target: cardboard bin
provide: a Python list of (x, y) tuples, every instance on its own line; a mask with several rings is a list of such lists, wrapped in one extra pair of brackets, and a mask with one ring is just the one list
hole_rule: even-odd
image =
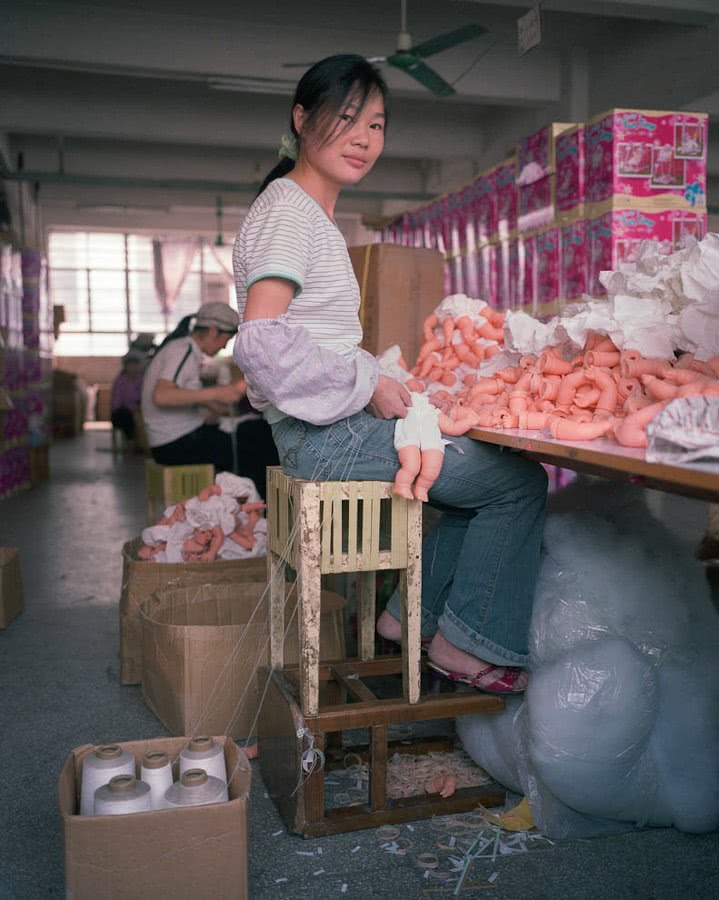
[[(158, 591), (141, 605), (143, 640), (143, 696), (148, 706), (171, 732), (176, 734), (221, 732), (236, 737), (248, 737), (256, 733), (258, 708), (265, 684), (258, 684), (257, 669), (269, 664), (269, 592), (266, 585), (245, 583), (233, 585), (215, 584)], [(345, 657), (342, 621), (343, 597), (323, 590), (320, 629), (320, 657), (324, 660), (341, 659)], [(296, 609), (296, 593), (293, 588), (288, 594), (285, 616), (285, 663), (298, 663), (298, 631)]]
[(142, 634), (139, 608), (141, 603), (154, 592), (168, 586), (179, 587), (206, 584), (231, 584), (266, 581), (266, 557), (208, 563), (154, 563), (137, 559), (137, 553), (143, 542), (138, 538), (125, 544), (123, 548), (123, 570), (120, 603), (120, 679), (122, 684), (137, 684), (142, 682)]
[(24, 608), (24, 594), (19, 552), (14, 548), (0, 547), (0, 628), (7, 628), (11, 622)]
[[(229, 783), (229, 801), (225, 803), (114, 816), (78, 816), (83, 759), (96, 748), (92, 744), (78, 747), (68, 756), (59, 777), (58, 798), (64, 836), (66, 897), (76, 900), (176, 900), (183, 897), (211, 898), (215, 900), (243, 900), (248, 897), (247, 868), (248, 808), (251, 770), (245, 754), (229, 738), (216, 737), (223, 744), (228, 774), (235, 772)], [(120, 747), (134, 753), (138, 776), (143, 753), (153, 750), (163, 751), (176, 758), (189, 739), (182, 737), (119, 743)]]
[(405, 360), (410, 367), (414, 365), (423, 338), (422, 324), (444, 297), (444, 261), (441, 253), (430, 249), (406, 247), (394, 244), (372, 244), (348, 248), (350, 257), (360, 289), (361, 300), (360, 315), (363, 331), (362, 347), (372, 354), (378, 355), (396, 343), (400, 346)]

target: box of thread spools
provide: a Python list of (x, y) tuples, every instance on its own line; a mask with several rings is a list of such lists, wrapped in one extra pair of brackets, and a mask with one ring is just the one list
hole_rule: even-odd
[(182, 588), (205, 584), (229, 584), (266, 582), (266, 557), (231, 560), (217, 560), (213, 562), (175, 563), (156, 563), (140, 559), (137, 554), (143, 542), (138, 538), (125, 544), (122, 551), (123, 569), (120, 603), (120, 648), (121, 666), (120, 679), (122, 684), (136, 684), (142, 682), (142, 631), (139, 605), (155, 591), (168, 587)]
[(78, 900), (94, 900), (101, 897), (121, 897), (125, 900), (170, 900), (193, 895), (199, 898), (248, 898), (247, 865), (248, 810), (251, 770), (245, 754), (230, 738), (182, 738), (157, 739), (77, 748), (70, 753), (59, 776), (58, 797), (64, 835), (66, 896)]

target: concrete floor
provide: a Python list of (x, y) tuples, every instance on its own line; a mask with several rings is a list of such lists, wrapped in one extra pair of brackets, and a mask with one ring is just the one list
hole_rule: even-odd
[[(0, 504), (0, 545), (20, 548), (26, 595), (26, 610), (0, 637), (0, 766), (4, 783), (0, 792), (0, 900), (29, 900), (64, 896), (62, 838), (56, 803), (56, 778), (69, 749), (82, 744), (156, 737), (167, 732), (143, 703), (139, 687), (122, 687), (118, 680), (117, 602), (120, 588), (122, 542), (139, 532), (145, 520), (142, 458), (113, 459), (109, 452), (110, 433), (91, 432), (78, 439), (60, 442), (51, 449), (52, 480)], [(701, 900), (719, 897), (719, 841), (717, 835), (692, 836), (664, 828), (587, 841), (565, 841), (541, 852), (506, 857), (478, 865), (473, 881), (498, 873), (493, 887), (464, 890), (461, 896), (478, 897), (486, 893), (495, 900), (581, 900), (641, 898), (648, 900)], [(437, 829), (425, 821), (400, 829), (413, 846), (405, 857), (387, 854), (374, 830), (309, 841), (287, 834), (255, 770), (251, 810), (250, 861), (250, 896), (255, 900), (305, 897), (414, 898), (452, 892), (423, 878), (414, 860), (418, 853), (436, 851)]]

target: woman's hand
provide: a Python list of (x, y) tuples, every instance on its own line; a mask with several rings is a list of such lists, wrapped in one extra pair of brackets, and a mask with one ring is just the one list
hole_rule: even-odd
[(246, 382), (241, 380), (227, 385), (221, 385), (210, 388), (213, 392), (212, 400), (218, 402), (228, 404), (232, 404), (240, 400), (246, 393)]
[(407, 408), (412, 405), (411, 396), (405, 387), (390, 377), (379, 375), (377, 386), (367, 407), (368, 412), (378, 418), (388, 419), (403, 418), (407, 417)]

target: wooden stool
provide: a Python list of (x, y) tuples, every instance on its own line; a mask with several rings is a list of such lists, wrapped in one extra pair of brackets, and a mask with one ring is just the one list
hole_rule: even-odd
[[(390, 751), (422, 753), (447, 748), (451, 741), (422, 740), (421, 745), (392, 744), (388, 739), (388, 725), (504, 709), (503, 698), (472, 691), (421, 696), (421, 503), (395, 496), (391, 482), (318, 482), (289, 478), (278, 468), (267, 469), (268, 580), (270, 585), (270, 667), (263, 672), (268, 681), (259, 720), (260, 766), (264, 782), (290, 829), (310, 837), (472, 809), (479, 803), (490, 806), (503, 802), (504, 792), (495, 785), (458, 790), (453, 798), (441, 799), (439, 795), (392, 800), (387, 797), (387, 770)], [(350, 729), (369, 728), (370, 746), (356, 751), (369, 762), (369, 803), (338, 809), (324, 809), (324, 767), (315, 767), (309, 774), (302, 766), (303, 753), (309, 745), (325, 754), (327, 769), (334, 765), (330, 738)], [(358, 622), (359, 659), (319, 664), (319, 624), (321, 575), (339, 572), (359, 572)], [(375, 657), (375, 572), (386, 569), (400, 570), (402, 656)], [(291, 565), (298, 575), (299, 666), (283, 667), (285, 595), (285, 564)], [(380, 698), (364, 683), (363, 678), (402, 674), (402, 697)], [(324, 684), (326, 703), (320, 706), (320, 682)]]
[[(147, 460), (145, 464), (148, 513), (148, 524), (154, 524), (167, 506), (192, 497), (198, 494), (200, 490), (213, 484), (215, 473), (213, 464), (203, 464), (183, 466), (166, 466)], [(158, 516), (158, 506), (161, 510)]]
[[(289, 478), (278, 466), (267, 469), (268, 581), (270, 585), (270, 663), (273, 668), (283, 668), (284, 616), (284, 563), (291, 565), (298, 575), (298, 610), (300, 634), (300, 676), (302, 713), (307, 716), (317, 715), (319, 699), (319, 619), (321, 574), (360, 572), (360, 588), (357, 619), (360, 655), (363, 660), (374, 658), (376, 571), (389, 569), (400, 571), (404, 698), (408, 703), (417, 703), (420, 694), (421, 562), (421, 502), (404, 500), (392, 493), (393, 483), (376, 481), (318, 482)], [(389, 540), (382, 546), (380, 528), (382, 518), (390, 529)]]

